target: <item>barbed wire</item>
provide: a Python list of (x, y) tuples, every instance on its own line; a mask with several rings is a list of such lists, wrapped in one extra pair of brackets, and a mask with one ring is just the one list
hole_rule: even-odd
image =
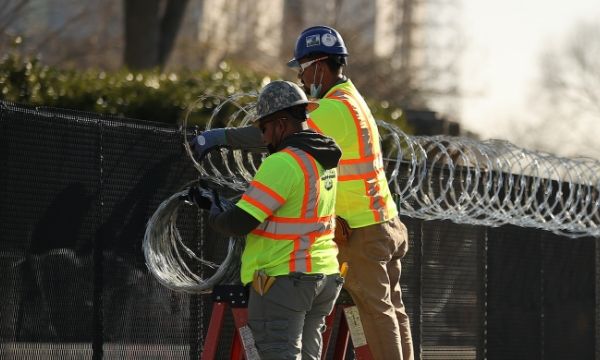
[[(191, 205), (197, 207), (188, 200), (188, 190), (185, 189), (174, 194), (161, 203), (148, 222), (146, 229), (142, 247), (148, 269), (161, 284), (175, 291), (204, 294), (210, 293), (215, 285), (223, 283), (239, 283), (239, 275), (240, 263), (244, 242), (243, 238), (229, 237), (227, 244), (227, 252), (224, 258), (218, 264), (215, 259), (207, 260), (208, 255), (199, 256), (185, 243), (178, 229), (177, 221), (178, 213), (181, 207)], [(197, 186), (202, 196), (213, 198), (210, 189), (206, 187), (206, 182), (195, 181), (187, 186)], [(233, 205), (226, 199), (219, 198), (222, 209)], [(204, 275), (209, 274), (205, 279), (196, 273), (198, 268), (202, 268), (200, 273)]]
[[(507, 224), (545, 230), (572, 238), (600, 236), (600, 161), (586, 158), (563, 158), (551, 154), (529, 150), (501, 140), (478, 141), (470, 138), (442, 136), (409, 136), (393, 124), (378, 120), (377, 124), (379, 129), (385, 167), (390, 187), (396, 198), (400, 214), (425, 220), (450, 220), (457, 223), (496, 227)], [(243, 240), (229, 239), (227, 257), (219, 263), (198, 256), (184, 244), (177, 228), (177, 211), (185, 201), (185, 190), (175, 194), (161, 204), (148, 223), (143, 246), (148, 268), (162, 284), (174, 290), (198, 293), (209, 293), (214, 285), (232, 280), (238, 274)], [(188, 141), (193, 135), (187, 122), (195, 108), (207, 102), (217, 103), (205, 128), (210, 129), (217, 120), (229, 127), (246, 126), (254, 114), (256, 93), (244, 93), (227, 97), (203, 96), (190, 107), (181, 126), (186, 153), (204, 181), (202, 191), (208, 195), (210, 188), (228, 189), (238, 195), (243, 192), (256, 172), (262, 157), (245, 151), (222, 148), (211, 152), (200, 161), (196, 159)], [(202, 266), (211, 268), (213, 273), (206, 280), (193, 272), (182, 254)], [(229, 114), (224, 114), (226, 107)]]
[[(458, 223), (491, 226), (500, 226), (506, 224), (541, 229), (571, 237), (600, 236), (600, 161), (587, 158), (566, 158), (547, 153), (525, 149), (503, 140), (489, 140), (483, 141), (462, 137), (438, 136), (409, 136), (393, 124), (377, 120), (389, 184), (396, 197), (400, 214), (425, 220), (444, 219)], [(239, 150), (221, 149), (212, 152), (200, 163), (195, 159), (187, 141), (184, 141), (190, 157), (201, 176), (211, 178), (222, 185), (242, 191), (255, 173), (259, 163), (255, 155)], [(257, 93), (242, 93), (227, 97), (203, 96), (198, 102), (204, 103), (211, 99), (220, 103), (214, 109), (206, 127), (210, 129), (218, 119), (228, 127), (246, 126), (253, 115)], [(223, 115), (223, 110), (228, 104), (236, 108), (231, 115)], [(186, 117), (181, 130), (188, 129)], [(190, 134), (182, 131), (187, 138)]]

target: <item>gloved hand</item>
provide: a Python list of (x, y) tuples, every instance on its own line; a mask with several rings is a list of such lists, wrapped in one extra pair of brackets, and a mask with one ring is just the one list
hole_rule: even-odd
[(210, 150), (215, 147), (219, 146), (223, 146), (227, 145), (227, 141), (225, 133), (226, 130), (222, 128), (213, 129), (202, 132), (202, 133), (194, 138), (191, 142), (191, 146), (192, 148), (199, 158), (201, 158)]
[(196, 204), (199, 208), (207, 210), (211, 208), (212, 204), (212, 200), (208, 197), (203, 195), (198, 187), (193, 186), (188, 189), (187, 194), (183, 197), (185, 201), (191, 203)]
[(212, 202), (210, 209), (208, 220), (209, 225), (214, 228), (214, 224), (218, 215), (225, 211), (224, 210), (221, 205), (221, 203), (219, 195), (217, 191), (213, 189), (212, 194), (213, 195)]
[(220, 197), (217, 191), (213, 189), (212, 192), (213, 197), (212, 200), (212, 204), (210, 210), (210, 214), (218, 214), (224, 211), (223, 207), (221, 206), (221, 202)]

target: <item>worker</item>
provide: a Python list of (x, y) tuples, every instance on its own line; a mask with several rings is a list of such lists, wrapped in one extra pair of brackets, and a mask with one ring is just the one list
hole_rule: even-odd
[[(337, 227), (338, 232), (346, 235), (348, 239), (339, 239), (339, 263), (347, 262), (349, 269), (344, 287), (349, 293), (358, 309), (367, 342), (374, 359), (387, 360), (401, 359), (414, 360), (414, 353), (409, 319), (403, 302), (400, 284), (401, 270), (401, 260), (408, 250), (408, 238), (406, 226), (399, 220), (397, 208), (390, 191), (384, 170), (377, 125), (368, 106), (352, 82), (343, 72), (347, 64), (348, 52), (342, 37), (335, 29), (325, 26), (314, 26), (304, 30), (297, 39), (292, 60), (287, 65), (298, 70), (298, 78), (304, 90), (311, 98), (318, 99), (319, 108), (310, 113), (308, 123), (311, 128), (334, 139), (343, 151), (338, 169), (339, 183), (336, 203)], [(209, 130), (202, 133), (194, 141), (194, 148), (199, 155), (218, 146), (248, 149), (259, 149), (257, 133), (251, 127)]]
[(333, 241), (335, 220), (334, 211), (337, 186), (337, 166), (342, 152), (332, 139), (309, 129), (307, 123), (307, 112), (316, 108), (318, 104), (309, 100), (299, 86), (289, 81), (273, 81), (262, 89), (258, 98), (254, 123), (270, 153), (262, 162), (248, 188), (234, 207), (223, 211), (215, 203), (210, 206), (209, 224), (216, 231), (229, 236), (247, 235), (241, 262), (241, 280), (244, 285), (251, 284), (248, 308), (248, 323), (261, 359), (321, 359), (322, 333), (325, 327), (325, 317), (331, 313), (343, 283), (337, 259), (337, 246)]

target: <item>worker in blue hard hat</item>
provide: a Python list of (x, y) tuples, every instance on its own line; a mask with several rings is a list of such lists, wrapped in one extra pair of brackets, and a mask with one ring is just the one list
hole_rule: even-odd
[(368, 106), (356, 88), (343, 71), (347, 64), (348, 52), (341, 35), (333, 28), (326, 26), (313, 26), (302, 31), (296, 42), (293, 58), (288, 62), (289, 66), (297, 69), (299, 79), (305, 91), (313, 98), (318, 99), (319, 108), (310, 114), (309, 126), (334, 139), (342, 150), (342, 158), (338, 167), (338, 198), (336, 203), (337, 231), (341, 235), (336, 237), (339, 249), (338, 261), (349, 265), (345, 286), (358, 308), (366, 339), (374, 359), (387, 360), (414, 360), (414, 355), (410, 324), (402, 298), (400, 283), (401, 259), (408, 251), (408, 238), (406, 228), (399, 219), (396, 205), (391, 195), (384, 170), (377, 126)]
[(305, 70), (312, 66), (318, 68), (320, 62), (326, 62), (330, 65), (332, 65), (334, 78), (341, 74), (341, 70), (343, 66), (347, 65), (347, 58), (348, 54), (347, 49), (341, 36), (335, 29), (325, 26), (315, 26), (306, 29), (302, 32), (296, 42), (294, 53), (294, 57), (286, 64), (290, 67), (299, 69), (299, 79), (302, 83), (307, 93), (313, 98), (317, 99), (321, 97), (323, 89), (323, 77), (327, 74), (324, 72), (313, 71), (314, 77), (307, 82), (302, 76)]
[[(342, 157), (338, 166), (338, 186), (335, 210), (336, 216), (336, 239), (339, 249), (338, 260), (340, 264), (346, 262), (349, 268), (346, 278), (345, 288), (351, 296), (358, 309), (367, 342), (374, 359), (385, 360), (414, 360), (414, 355), (410, 324), (402, 298), (400, 283), (401, 271), (401, 260), (408, 250), (408, 239), (407, 230), (398, 217), (398, 211), (387, 182), (380, 145), (377, 125), (367, 104), (352, 82), (344, 73), (349, 54), (341, 35), (333, 28), (326, 26), (316, 26), (305, 29), (299, 36), (295, 45), (293, 58), (287, 64), (298, 70), (297, 76), (307, 94), (318, 101), (319, 107), (309, 114), (308, 126), (316, 131), (333, 138), (342, 150)], [(200, 134), (194, 144), (194, 149), (200, 155), (216, 145), (247, 149), (259, 149), (261, 142), (260, 135), (255, 129), (248, 127), (210, 130)]]

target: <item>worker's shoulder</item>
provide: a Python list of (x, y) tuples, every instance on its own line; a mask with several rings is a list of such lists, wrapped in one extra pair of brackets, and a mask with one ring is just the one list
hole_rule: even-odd
[(281, 182), (281, 180), (294, 182), (303, 178), (303, 172), (301, 166), (292, 153), (286, 150), (287, 148), (282, 151), (279, 151), (273, 154), (264, 159), (260, 166), (257, 177), (266, 181), (266, 179), (270, 179), (269, 181)]
[(278, 168), (284, 171), (286, 167), (289, 168), (294, 168), (298, 166), (297, 162), (292, 152), (292, 148), (287, 147), (279, 151), (268, 156), (263, 162), (261, 166), (265, 166)]
[(315, 110), (310, 113), (310, 118), (318, 118), (324, 116), (329, 116), (333, 114), (337, 114), (347, 111), (347, 106), (344, 100), (347, 99), (340, 97), (332, 97), (330, 98), (323, 98), (318, 101), (319, 107)]

